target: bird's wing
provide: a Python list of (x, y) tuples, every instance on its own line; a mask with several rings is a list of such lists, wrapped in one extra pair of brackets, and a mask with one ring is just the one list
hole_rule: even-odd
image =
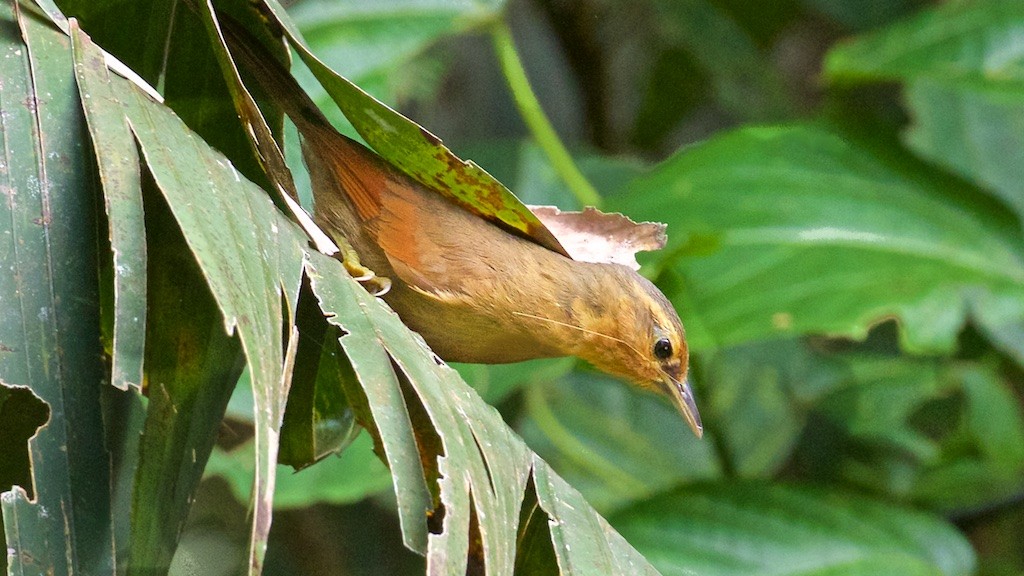
[(417, 184), (411, 184), (405, 179), (388, 179), (379, 197), (381, 202), (379, 215), (370, 222), (370, 229), (398, 277), (413, 289), (446, 302), (461, 299), (467, 295), (466, 285), (472, 281), (464, 264), (467, 232), (458, 220), (472, 221), (475, 217), (462, 213), (461, 209), (448, 203), (437, 195), (423, 189)]

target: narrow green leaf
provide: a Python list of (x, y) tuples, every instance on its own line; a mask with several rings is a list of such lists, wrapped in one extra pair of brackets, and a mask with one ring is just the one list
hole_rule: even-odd
[[(186, 241), (196, 258), (224, 317), (225, 329), (230, 333), (237, 329), (250, 366), (256, 403), (256, 447), (257, 466), (254, 495), (255, 515), (251, 572), (258, 573), (269, 529), (273, 486), (278, 447), (277, 431), (281, 425), (291, 372), (284, 370), (285, 348), (282, 338), (282, 296), (290, 307), (295, 305), (301, 271), (301, 240), (263, 192), (239, 176), (228, 160), (213, 154), (170, 112), (136, 93), (127, 113), (144, 156), (179, 225), (187, 232)], [(195, 193), (208, 187), (219, 192), (197, 198)], [(223, 214), (243, 213), (246, 219), (224, 219)], [(232, 246), (232, 251), (224, 251), (222, 246)], [(285, 333), (294, 339), (289, 328)]]
[[(291, 372), (289, 363), (294, 357), (295, 336), (292, 328), (284, 330), (290, 343), (287, 349), (282, 338), (283, 311), (282, 296), (291, 308), (296, 304), (305, 241), (276, 209), (264, 193), (239, 175), (228, 160), (215, 154), (165, 108), (153, 102), (126, 81), (111, 76), (116, 92), (124, 96), (125, 111), (155, 182), (166, 199), (224, 317), (224, 327), (229, 334), (237, 330), (251, 368), (256, 407), (256, 442), (255, 517), (250, 571), (258, 573), (269, 525), (278, 438)], [(239, 214), (242, 218), (224, 218), (226, 214)], [(199, 196), (204, 189), (216, 192)]]
[[(361, 287), (342, 281), (331, 282), (319, 270), (330, 262), (323, 258), (314, 258), (308, 271), (313, 289), (325, 314), (336, 316), (335, 323), (340, 324), (339, 319), (344, 319), (344, 325), (339, 326), (344, 332), (340, 339), (341, 346), (349, 357), (366, 395), (375, 425), (379, 430), (385, 456), (393, 478), (405, 546), (413, 550), (425, 554), (427, 546), (427, 529), (425, 515), (434, 508), (417, 449), (414, 434), (398, 381), (386, 352), (377, 338), (373, 325), (360, 305)], [(375, 301), (369, 298), (369, 306), (381, 306)], [(367, 386), (365, 382), (373, 382), (374, 386)]]
[(873, 323), (891, 315), (900, 319), (902, 341), (910, 351), (949, 351), (970, 309), (981, 323), (1007, 323), (1024, 318), (1024, 239), (1012, 219), (976, 191), (886, 163), (853, 144), (819, 128), (798, 125), (737, 130), (675, 155), (629, 187), (630, 194), (615, 197), (613, 206), (638, 218), (668, 222), (669, 246), (653, 258), (680, 276), (684, 294), (672, 293), (685, 322), (691, 313), (698, 316), (703, 330), (691, 338), (691, 347), (698, 349), (755, 339), (821, 332), (862, 337)]
[(113, 573), (113, 542), (110, 523), (110, 471), (100, 407), (100, 395), (105, 379), (101, 357), (96, 243), (95, 236), (98, 203), (81, 108), (72, 73), (70, 43), (65, 36), (35, 14), (11, 1), (0, 2), (0, 79), (0, 229), (0, 319), (0, 380), (7, 386), (26, 387), (49, 408), (49, 419), (30, 442), (33, 501), (21, 486), (0, 495), (11, 574)]
[(966, 576), (973, 572), (975, 558), (969, 543), (953, 526), (933, 516), (853, 494), (806, 488), (748, 483), (730, 483), (693, 486), (659, 496), (611, 518), (622, 533), (666, 575), (700, 574), (706, 576), (743, 575), (846, 576), (880, 574)]
[(338, 342), (337, 328), (329, 325), (318, 305), (308, 283), (304, 283), (298, 302), (296, 324), (299, 330), (299, 339), (291, 387), (281, 429), (281, 449), (278, 461), (298, 469), (308, 466), (332, 454), (340, 452), (353, 440), (360, 430), (355, 424), (354, 413), (349, 405), (344, 392), (349, 385), (342, 380), (355, 378), (353, 371)]
[[(95, 51), (85, 51), (76, 43), (76, 67), (88, 67), (94, 74), (77, 73), (78, 86), (83, 106), (89, 118), (89, 132), (98, 166), (108, 221), (110, 245), (113, 253), (114, 315), (111, 380), (113, 385), (123, 390), (132, 385), (141, 390), (146, 319), (146, 253), (145, 232), (141, 188), (141, 171), (137, 149), (122, 110), (116, 104), (117, 96), (111, 92), (102, 55)], [(94, 83), (93, 78), (102, 79)]]
[(162, 313), (151, 316), (147, 331), (146, 368), (149, 402), (142, 432), (138, 470), (134, 481), (129, 574), (142, 575), (165, 571), (170, 564), (193, 497), (222, 421), (225, 408), (244, 361), (240, 341), (225, 332), (221, 313), (173, 217), (150, 179), (146, 185), (146, 224), (149, 247), (149, 307)]
[(534, 456), (534, 479), (539, 503), (552, 519), (549, 523), (551, 535), (561, 574), (612, 574), (659, 575), (658, 571), (645, 560), (625, 539), (591, 508), (579, 493), (551, 471), (547, 464)]

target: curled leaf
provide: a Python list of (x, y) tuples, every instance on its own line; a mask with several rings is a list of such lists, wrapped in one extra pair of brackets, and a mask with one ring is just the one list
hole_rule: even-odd
[(636, 252), (657, 250), (663, 248), (667, 241), (665, 224), (653, 222), (636, 223), (621, 213), (604, 213), (590, 206), (579, 212), (564, 212), (553, 206), (528, 206), (533, 213), (555, 237), (573, 259), (584, 262), (621, 264), (637, 271), (640, 267), (635, 258)]

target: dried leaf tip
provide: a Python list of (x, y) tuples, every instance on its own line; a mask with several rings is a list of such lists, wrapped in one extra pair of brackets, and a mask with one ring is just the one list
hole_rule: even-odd
[(636, 223), (621, 213), (604, 213), (590, 206), (579, 212), (564, 212), (553, 206), (527, 206), (560, 243), (574, 260), (586, 262), (620, 264), (638, 271), (640, 267), (635, 258), (636, 252), (657, 250), (663, 248), (667, 242), (666, 225), (661, 223), (647, 222)]

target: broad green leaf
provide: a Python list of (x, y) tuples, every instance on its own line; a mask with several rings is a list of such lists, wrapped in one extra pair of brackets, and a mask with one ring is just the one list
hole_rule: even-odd
[(845, 374), (839, 363), (812, 352), (800, 341), (781, 341), (753, 344), (719, 351), (711, 355), (701, 374), (706, 394), (702, 399), (702, 412), (710, 430), (721, 436), (720, 447), (729, 461), (729, 469), (738, 477), (767, 477), (777, 471), (788, 459), (807, 422), (808, 410), (825, 394), (840, 385)]
[(737, 130), (675, 155), (609, 203), (636, 218), (668, 222), (669, 246), (651, 258), (678, 278), (668, 295), (678, 304), (693, 349), (818, 331), (862, 338), (871, 325), (886, 317), (899, 318), (903, 343), (910, 351), (949, 351), (969, 309), (982, 325), (1019, 321), (1024, 315), (1024, 238), (1011, 219), (972, 189), (948, 183), (877, 158), (855, 144), (817, 127), (798, 125)]
[(847, 365), (850, 371), (850, 385), (836, 391), (823, 401), (819, 408), (834, 424), (852, 437), (902, 451), (924, 461), (933, 461), (938, 453), (938, 444), (912, 426), (910, 420), (913, 413), (927, 401), (938, 397), (943, 391), (944, 384), (941, 380), (937, 363), (928, 359), (916, 360), (899, 357), (879, 358), (865, 356), (847, 358)]
[(1024, 4), (1014, 0), (950, 3), (923, 11), (914, 17), (858, 38), (831, 51), (826, 62), (826, 75), (836, 82), (857, 81), (900, 80), (906, 83), (906, 100), (914, 121), (906, 133), (906, 143), (922, 156), (991, 189), (1024, 219), (1024, 121), (1024, 51), (1019, 38), (1024, 22)]
[(976, 439), (981, 456), (998, 466), (1024, 473), (1024, 417), (1021, 412), (1022, 408), (1012, 388), (1000, 378), (995, 370), (985, 370), (978, 367), (965, 367), (957, 372), (956, 377), (962, 382), (967, 404), (967, 423)]
[(797, 468), (808, 469), (817, 481), (844, 482), (902, 501), (913, 501), (934, 509), (961, 513), (1003, 501), (1024, 487), (1024, 419), (1016, 399), (993, 365), (961, 362), (951, 365), (928, 359), (857, 353), (836, 356), (833, 361), (845, 365), (846, 376), (841, 386), (809, 408), (817, 416), (816, 425), (806, 430), (800, 451), (794, 457)]
[(956, 512), (973, 510), (1005, 501), (1024, 489), (1024, 416), (1018, 399), (1000, 371), (991, 364), (960, 364), (953, 367), (944, 378), (962, 390), (962, 412), (955, 421), (959, 426), (943, 440), (941, 457), (937, 461), (919, 471), (911, 490), (911, 497), (934, 508)]
[(984, 0), (946, 3), (920, 12), (912, 17), (838, 45), (827, 56), (824, 73), (833, 81), (929, 79), (980, 86), (1024, 88), (1024, 49), (1017, 40), (1024, 17), (1024, 6), (1018, 0)]
[(436, 191), (469, 210), (519, 233), (557, 252), (564, 253), (559, 243), (531, 212), (503, 185), (474, 163), (461, 160), (442, 144), (441, 140), (414, 122), (383, 104), (329, 68), (310, 51), (293, 22), (275, 0), (266, 0), (265, 5), (286, 33), (290, 42), (304, 62), (331, 96), (358, 132), (373, 149), (394, 166), (429, 188)]
[(792, 486), (751, 483), (726, 483), (693, 486), (656, 497), (612, 517), (613, 524), (666, 575), (700, 574), (704, 576), (744, 575), (845, 576), (879, 574), (966, 576), (973, 572), (975, 557), (969, 543), (953, 526), (934, 516), (848, 493)]
[(1024, 219), (1024, 114), (1024, 87), (1009, 95), (993, 89), (975, 88), (969, 85), (953, 85), (927, 80), (916, 80), (909, 83), (906, 92), (907, 104), (913, 113), (914, 122), (904, 135), (907, 145), (924, 157), (991, 189)]
[(693, 437), (675, 409), (658, 397), (636, 394), (618, 381), (600, 375), (575, 372), (561, 378), (536, 383), (525, 389), (526, 418), (516, 424), (527, 443), (575, 487), (580, 490), (597, 509), (606, 513), (681, 483), (717, 478), (720, 472), (711, 441), (701, 441)]
[(27, 388), (46, 405), (50, 418), (29, 443), (33, 500), (22, 486), (4, 486), (0, 497), (10, 574), (113, 573), (115, 544), (111, 527), (110, 469), (101, 412), (101, 390), (105, 383), (100, 332), (96, 231), (98, 198), (79, 98), (75, 87), (69, 40), (33, 12), (7, 0), (0, 3), (0, 77), (0, 246), (0, 381), (5, 386)]
[[(373, 452), (369, 435), (363, 433), (339, 455), (326, 457), (315, 465), (297, 472), (286, 466), (279, 466), (274, 496), (274, 508), (278, 510), (300, 508), (320, 503), (341, 504), (355, 502), (391, 487), (390, 475), (387, 469)], [(234, 494), (242, 501), (248, 501), (252, 487), (253, 465), (252, 444), (248, 442), (227, 452), (220, 449), (215, 449), (206, 468), (206, 476), (217, 475), (227, 480)]]

